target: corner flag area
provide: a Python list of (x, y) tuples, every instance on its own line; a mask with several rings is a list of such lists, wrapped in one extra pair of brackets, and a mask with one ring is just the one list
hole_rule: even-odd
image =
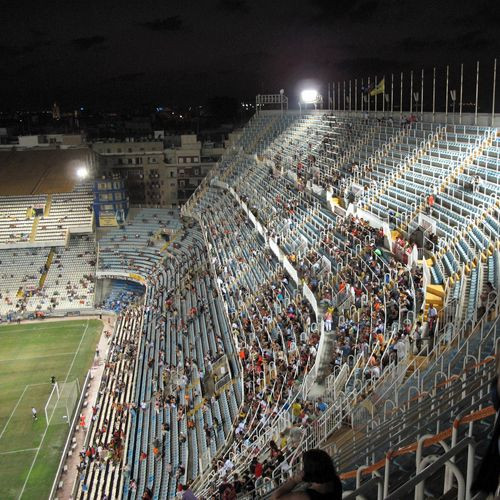
[[(51, 379), (53, 375), (57, 383), (67, 386), (73, 381), (75, 387), (82, 387), (86, 375), (94, 360), (96, 346), (102, 331), (102, 322), (98, 320), (79, 320), (68, 321), (44, 321), (14, 325), (0, 326), (0, 482), (3, 486), (2, 497), (7, 500), (48, 498), (68, 433), (74, 407), (64, 406), (65, 411), (56, 411), (57, 406), (46, 406), (53, 388)], [(31, 411), (36, 408), (36, 419)]]

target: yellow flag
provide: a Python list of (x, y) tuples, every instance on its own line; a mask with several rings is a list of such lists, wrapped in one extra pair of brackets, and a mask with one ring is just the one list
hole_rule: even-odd
[(370, 96), (375, 96), (379, 94), (383, 94), (385, 91), (385, 79), (384, 77), (370, 93)]

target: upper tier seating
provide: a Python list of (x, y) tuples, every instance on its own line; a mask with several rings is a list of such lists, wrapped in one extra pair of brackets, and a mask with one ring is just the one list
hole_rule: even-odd
[(39, 311), (54, 311), (87, 309), (94, 307), (94, 282), (96, 260), (95, 245), (93, 237), (87, 236), (76, 236), (69, 239), (67, 247), (40, 248), (0, 250), (0, 316), (12, 314), (16, 317)]

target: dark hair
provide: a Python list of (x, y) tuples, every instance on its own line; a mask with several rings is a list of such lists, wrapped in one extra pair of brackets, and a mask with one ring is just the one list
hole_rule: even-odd
[(317, 449), (312, 449), (303, 453), (303, 464), (304, 472), (303, 481), (311, 483), (317, 483), (321, 484), (333, 482), (340, 482), (331, 458), (325, 451)]

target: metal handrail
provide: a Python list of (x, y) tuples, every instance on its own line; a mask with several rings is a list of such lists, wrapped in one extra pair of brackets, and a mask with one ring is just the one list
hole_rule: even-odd
[[(408, 493), (414, 490), (414, 488), (426, 479), (430, 477), (440, 470), (444, 465), (450, 465), (450, 460), (470, 446), (475, 446), (475, 439), (468, 437), (462, 440), (453, 448), (438, 458), (430, 465), (396, 490), (385, 497), (385, 500), (397, 500), (403, 498)], [(465, 493), (465, 482), (462, 475), (460, 480), (457, 470), (454, 471), (458, 481), (458, 500), (463, 500)]]

